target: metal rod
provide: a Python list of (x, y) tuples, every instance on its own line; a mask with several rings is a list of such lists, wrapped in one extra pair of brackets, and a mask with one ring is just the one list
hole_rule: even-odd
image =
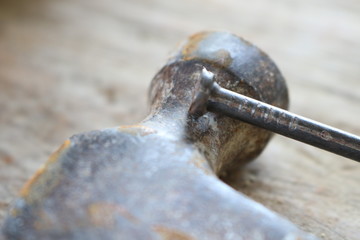
[[(202, 85), (209, 86), (212, 81), (211, 92), (206, 96), (209, 100), (210, 96), (218, 97), (221, 101), (208, 100), (206, 106), (208, 111), (220, 113), (236, 119), (240, 120), (285, 136), (311, 145), (359, 162), (360, 162), (360, 137), (315, 121), (292, 113), (285, 110), (234, 92), (224, 89), (214, 82), (214, 76), (205, 70), (202, 75)], [(227, 103), (221, 102), (225, 99)]]

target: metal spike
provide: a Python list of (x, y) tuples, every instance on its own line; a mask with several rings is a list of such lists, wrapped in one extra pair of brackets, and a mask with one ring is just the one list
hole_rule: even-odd
[[(219, 113), (254, 125), (282, 135), (311, 145), (359, 162), (360, 162), (360, 137), (292, 113), (283, 109), (276, 107), (254, 99), (228, 90), (221, 87), (214, 81), (214, 74), (210, 73), (204, 67), (202, 74), (201, 86), (197, 95), (195, 96), (189, 111), (191, 115), (198, 117), (202, 115), (207, 111)], [(213, 96), (221, 100), (215, 101), (209, 99)], [(225, 102), (231, 102), (231, 106), (228, 104)]]

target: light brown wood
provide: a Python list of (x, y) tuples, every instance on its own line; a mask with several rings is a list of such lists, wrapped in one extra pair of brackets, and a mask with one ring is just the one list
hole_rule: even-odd
[[(218, 29), (231, 31), (254, 43), (264, 50), (274, 59), (286, 78), (289, 85), (292, 111), (353, 133), (360, 136), (360, 30), (360, 5), (357, 0), (288, 1), (284, 0), (269, 1), (263, 0), (246, 1), (226, 0), (186, 0), (178, 1), (152, 0), (123, 1), (67, 0), (58, 1), (52, 0), (14, 1), (0, 1), (0, 223), (3, 222), (6, 208), (23, 184), (61, 143), (66, 138), (78, 132), (138, 122), (145, 116), (147, 111), (146, 95), (149, 82), (178, 41), (197, 31)], [(276, 136), (262, 155), (244, 169), (236, 180), (235, 187), (271, 209), (285, 216), (306, 230), (324, 239), (360, 239), (360, 164), (282, 137)]]

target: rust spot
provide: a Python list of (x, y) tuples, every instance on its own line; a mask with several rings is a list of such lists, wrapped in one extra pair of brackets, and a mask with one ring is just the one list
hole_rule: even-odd
[(45, 170), (45, 165), (44, 165), (36, 171), (34, 175), (27, 181), (20, 191), (20, 196), (24, 197), (28, 195), (31, 187), (38, 179), (44, 172)]
[(125, 207), (118, 204), (108, 203), (104, 202), (100, 202), (98, 203), (94, 203), (90, 204), (87, 208), (88, 213), (90, 217), (90, 220), (94, 225), (99, 226), (106, 226), (110, 227), (115, 225), (116, 219), (116, 217), (120, 215), (121, 216), (132, 222), (136, 222), (138, 221)]
[[(190, 37), (188, 41), (184, 47), (183, 47), (181, 52), (184, 60), (190, 60), (194, 58), (194, 53), (198, 50), (200, 42), (207, 38), (210, 33), (211, 32), (200, 32)], [(217, 63), (222, 66), (226, 67), (230, 66), (233, 61), (232, 56), (231, 58), (230, 52), (224, 49), (220, 49), (213, 53), (213, 55), (212, 59)]]
[(11, 156), (7, 155), (5, 155), (2, 159), (4, 163), (8, 164), (12, 164), (14, 161), (14, 160)]
[(157, 131), (154, 129), (146, 126), (140, 125), (129, 125), (125, 126), (120, 126), (118, 129), (119, 131), (131, 134), (131, 135), (138, 136), (136, 135), (144, 136), (156, 133)]
[(66, 140), (57, 151), (56, 151), (52, 154), (44, 165), (38, 169), (34, 175), (27, 181), (20, 191), (20, 195), (21, 197), (25, 197), (29, 194), (31, 187), (39, 178), (46, 170), (50, 164), (56, 162), (59, 157), (63, 152), (66, 149), (70, 146), (71, 142), (70, 140)]
[(171, 229), (167, 227), (159, 225), (157, 225), (153, 227), (154, 231), (155, 231), (161, 236), (163, 240), (194, 240), (196, 239), (192, 237), (186, 233), (180, 231), (175, 229)]
[(68, 148), (70, 146), (71, 142), (69, 139), (65, 141), (60, 147), (60, 148), (51, 155), (46, 163), (46, 166), (57, 161), (57, 160), (64, 150)]
[(193, 58), (192, 54), (196, 51), (200, 42), (209, 35), (209, 32), (202, 32), (195, 34), (190, 37), (187, 43), (183, 48), (182, 51), (182, 55), (184, 59), (185, 60), (189, 60)]

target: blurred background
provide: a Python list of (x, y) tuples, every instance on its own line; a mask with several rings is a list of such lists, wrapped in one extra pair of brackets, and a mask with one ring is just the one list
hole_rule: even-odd
[[(155, 0), (60, 0), (0, 0), (0, 226), (3, 221), (7, 207), (22, 185), (64, 140), (75, 133), (120, 125), (135, 123), (143, 119), (147, 112), (147, 90), (151, 79), (166, 61), (171, 51), (189, 35), (202, 30), (227, 30), (243, 37), (267, 52), (277, 64), (287, 80), (290, 93), (291, 111), (360, 135), (360, 2), (356, 0), (241, 0), (187, 0), (177, 1)], [(276, 136), (262, 155), (255, 161), (243, 169), (233, 184), (235, 188), (289, 219), (305, 230), (311, 232), (324, 239), (360, 239), (360, 165), (342, 158), (282, 137)]]

